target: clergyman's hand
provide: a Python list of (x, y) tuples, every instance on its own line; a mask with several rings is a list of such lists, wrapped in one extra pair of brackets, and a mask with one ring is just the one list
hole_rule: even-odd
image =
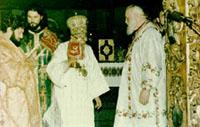
[(26, 57), (24, 60), (26, 61), (22, 61), (25, 63), (29, 65), (30, 67), (35, 68), (37, 65), (37, 60), (30, 56), (31, 57)]
[(139, 102), (144, 105), (148, 104), (149, 100), (150, 93), (150, 89), (142, 88), (141, 93), (140, 91)]
[(102, 103), (100, 97), (96, 97), (95, 100), (95, 104), (96, 102), (95, 107), (97, 110), (101, 108), (102, 107)]

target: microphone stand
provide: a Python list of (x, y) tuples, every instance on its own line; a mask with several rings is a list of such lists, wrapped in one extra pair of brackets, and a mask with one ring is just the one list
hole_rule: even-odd
[(184, 23), (198, 35), (200, 36), (200, 25), (193, 21), (186, 21), (188, 20), (184, 21)]

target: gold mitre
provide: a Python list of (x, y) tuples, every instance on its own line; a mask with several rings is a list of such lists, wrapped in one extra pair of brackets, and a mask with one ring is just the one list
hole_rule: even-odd
[(80, 34), (88, 32), (87, 31), (87, 17), (86, 17), (82, 15), (75, 15), (77, 16), (73, 16), (67, 19), (67, 25), (69, 28), (71, 32), (71, 34)]

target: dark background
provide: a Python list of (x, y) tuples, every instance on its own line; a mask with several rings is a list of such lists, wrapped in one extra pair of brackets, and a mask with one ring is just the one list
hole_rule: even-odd
[(124, 19), (125, 7), (132, 1), (128, 0), (0, 0), (0, 18), (8, 13), (17, 14), (23, 14), (24, 10), (32, 3), (39, 3), (44, 6), (48, 14), (49, 28), (56, 33), (62, 42), (69, 40), (69, 34), (70, 36), (69, 30), (66, 25), (66, 20), (71, 16), (75, 15), (75, 13), (80, 14), (87, 16), (89, 22), (88, 25), (88, 44), (91, 45), (98, 60), (98, 39), (114, 39), (115, 49), (115, 62), (120, 62), (124, 61), (117, 58), (117, 54), (123, 50), (124, 51), (123, 56), (124, 56), (129, 42), (129, 38), (126, 34), (126, 26), (124, 22), (125, 18)]
[[(49, 24), (49, 28), (56, 33), (62, 42), (69, 40), (69, 34), (70, 36), (69, 30), (66, 25), (66, 20), (71, 16), (75, 15), (75, 13), (80, 14), (87, 16), (89, 21), (88, 26), (88, 44), (91, 45), (95, 54), (98, 60), (98, 39), (114, 39), (115, 49), (115, 62), (122, 62), (122, 59), (118, 59), (117, 54), (122, 51), (126, 51), (121, 55), (125, 55), (129, 41), (129, 37), (126, 34), (126, 26), (124, 22), (124, 18), (125, 8), (130, 1), (128, 0), (0, 0), (0, 24), (3, 16), (8, 14), (18, 15), (23, 14), (28, 5), (35, 2), (40, 3), (44, 6), (47, 11)], [(110, 91), (103, 95), (101, 97), (103, 103), (103, 107), (99, 111), (95, 111), (95, 127), (113, 127), (114, 118), (115, 114), (115, 110), (118, 93), (118, 87), (110, 87)]]

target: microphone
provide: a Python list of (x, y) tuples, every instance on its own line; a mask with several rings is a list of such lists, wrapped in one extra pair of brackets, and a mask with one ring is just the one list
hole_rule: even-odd
[[(170, 22), (166, 24), (170, 25), (168, 24), (172, 22), (170, 21), (183, 22), (191, 29), (197, 34), (200, 36), (200, 31), (199, 33), (200, 27), (200, 25), (197, 24), (195, 20), (190, 17), (187, 17), (185, 16), (181, 13), (176, 11), (172, 11), (172, 12), (168, 10), (167, 11), (165, 14), (166, 19), (167, 19), (169, 20), (166, 20)], [(174, 41), (173, 37), (171, 40), (172, 44)], [(173, 33), (174, 32), (170, 32), (171, 31), (173, 30), (170, 30), (169, 32), (169, 33)]]
[(176, 43), (176, 39), (174, 35), (174, 29), (172, 23), (173, 22), (169, 23), (168, 22), (167, 29), (167, 33), (170, 44), (172, 44)]
[(168, 11), (167, 18), (171, 20), (173, 20), (179, 22), (183, 22), (191, 24), (193, 23), (193, 19), (189, 17), (184, 16), (182, 13), (175, 11), (172, 12)]

